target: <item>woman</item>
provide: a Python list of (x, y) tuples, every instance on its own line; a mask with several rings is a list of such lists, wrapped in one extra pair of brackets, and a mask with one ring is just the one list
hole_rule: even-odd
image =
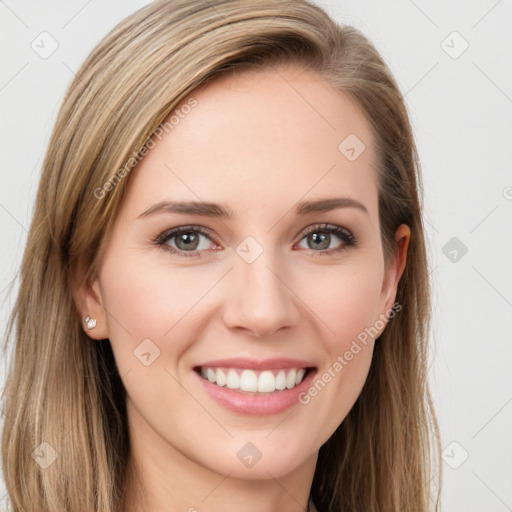
[(13, 511), (291, 511), (425, 511), (438, 507), (438, 494), (431, 491), (431, 463), (439, 454), (438, 429), (429, 394), (426, 371), (430, 303), (427, 261), (420, 205), (421, 177), (409, 119), (398, 87), (376, 49), (355, 28), (337, 25), (320, 7), (306, 1), (171, 1), (151, 3), (119, 24), (91, 53), (74, 79), (63, 102), (47, 152), (21, 271), (20, 289), (6, 334), (15, 328), (14, 355), (4, 392), (6, 420), (2, 440), (3, 471)]

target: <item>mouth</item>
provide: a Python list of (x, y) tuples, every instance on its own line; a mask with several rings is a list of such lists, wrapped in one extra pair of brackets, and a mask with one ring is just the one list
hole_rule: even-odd
[(258, 369), (231, 367), (201, 366), (197, 366), (193, 369), (201, 378), (219, 387), (223, 387), (242, 394), (253, 395), (269, 395), (293, 389), (301, 384), (316, 368), (312, 366), (306, 367), (296, 366), (298, 367)]
[(302, 403), (299, 398), (311, 385), (318, 368), (311, 361), (299, 359), (281, 358), (258, 359), (243, 357), (231, 357), (233, 358), (204, 361), (192, 368), (196, 381), (203, 393), (219, 405), (233, 413), (246, 416), (257, 416), (261, 417), (280, 414)]

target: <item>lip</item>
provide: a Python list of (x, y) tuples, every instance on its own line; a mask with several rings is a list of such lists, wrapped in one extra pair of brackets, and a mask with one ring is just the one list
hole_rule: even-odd
[(272, 369), (301, 368), (310, 368), (316, 366), (310, 361), (285, 358), (269, 358), (271, 359), (258, 360), (250, 358), (229, 358), (227, 359), (207, 361), (197, 365), (193, 368), (208, 367), (233, 368), (259, 370)]
[[(265, 416), (276, 415), (300, 404), (298, 396), (309, 388), (318, 370), (310, 364), (306, 365), (296, 360), (267, 360), (263, 362), (256, 362), (252, 360), (233, 359), (206, 363), (199, 366), (231, 367), (235, 368), (262, 369), (261, 364), (265, 363), (264, 369), (277, 368), (274, 364), (287, 364), (278, 368), (288, 368), (293, 367), (308, 368), (306, 375), (300, 384), (291, 389), (282, 390), (267, 394), (251, 394), (219, 386), (203, 378), (196, 370), (192, 372), (198, 380), (199, 384), (209, 397), (223, 407), (238, 414), (252, 416)], [(245, 361), (244, 366), (233, 366), (233, 362), (240, 362)], [(252, 362), (253, 366), (247, 366), (247, 362)]]

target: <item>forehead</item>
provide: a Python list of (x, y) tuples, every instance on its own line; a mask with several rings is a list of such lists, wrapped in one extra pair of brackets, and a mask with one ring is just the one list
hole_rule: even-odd
[(125, 200), (134, 213), (160, 200), (201, 200), (225, 204), (236, 214), (259, 212), (277, 213), (301, 200), (327, 197), (350, 196), (364, 203), (372, 215), (376, 215), (378, 197), (373, 140), (371, 130), (362, 112), (354, 101), (325, 82), (318, 74), (292, 66), (275, 68), (225, 75), (196, 89), (178, 105), (169, 118), (173, 120), (169, 133), (162, 132), (161, 140), (154, 138), (155, 145), (132, 172)]

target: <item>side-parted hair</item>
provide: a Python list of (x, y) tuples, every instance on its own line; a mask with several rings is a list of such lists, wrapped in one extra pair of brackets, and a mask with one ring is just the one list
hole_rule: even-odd
[[(394, 256), (396, 228), (405, 223), (412, 229), (406, 267), (398, 286), (396, 302), (402, 306), (377, 341), (367, 381), (351, 411), (320, 451), (311, 492), (318, 509), (333, 512), (394, 512), (438, 510), (441, 479), (439, 430), (427, 381), (431, 291), (422, 214), (422, 186), (419, 160), (404, 100), (389, 69), (371, 42), (354, 27), (338, 24), (319, 6), (307, 0), (160, 0), (146, 6), (123, 20), (97, 45), (76, 74), (64, 97), (45, 157), (34, 210), (20, 272), (19, 291), (6, 330), (3, 352), (7, 351), (12, 337), (12, 358), (3, 395), (2, 467), (12, 512), (123, 512), (130, 447), (125, 404), (126, 395), (109, 343), (95, 343), (85, 334), (73, 292), (95, 275), (130, 176), (126, 166), (193, 89), (226, 73), (262, 69), (276, 69), (281, 64), (292, 63), (313, 71), (357, 103), (371, 126), (378, 160), (379, 217), (385, 262)], [(47, 457), (58, 456), (48, 467), (36, 462), (42, 442)]]

